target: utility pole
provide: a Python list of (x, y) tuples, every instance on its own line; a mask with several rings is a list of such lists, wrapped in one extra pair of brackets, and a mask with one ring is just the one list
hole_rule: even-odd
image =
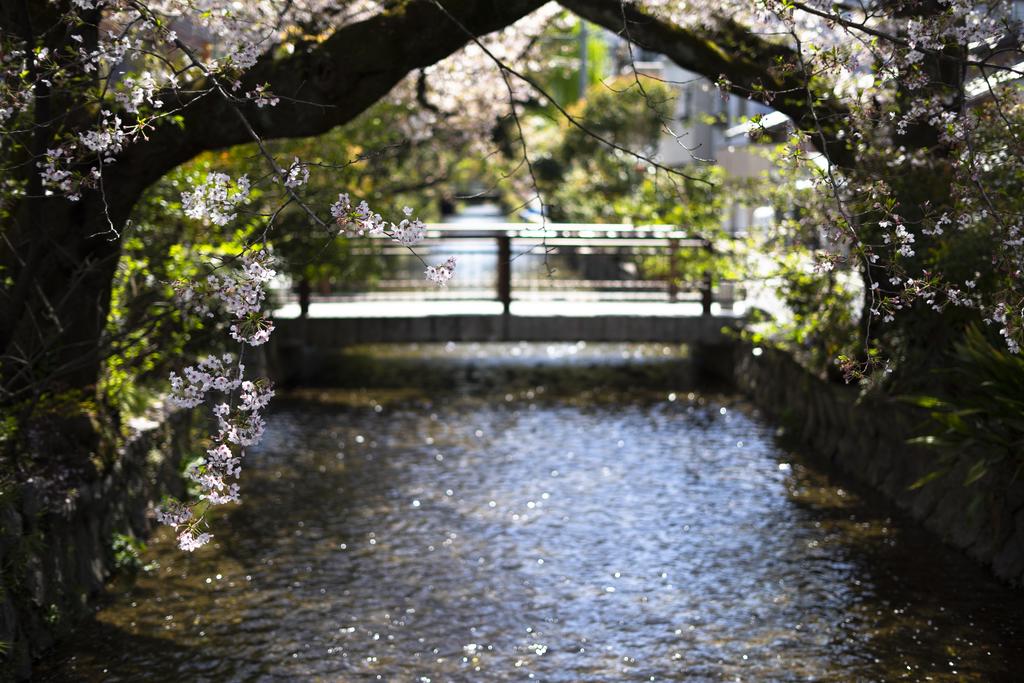
[(589, 83), (588, 72), (588, 33), (587, 22), (580, 18), (579, 41), (579, 51), (580, 55), (579, 72), (579, 98), (582, 100), (586, 99), (586, 94)]

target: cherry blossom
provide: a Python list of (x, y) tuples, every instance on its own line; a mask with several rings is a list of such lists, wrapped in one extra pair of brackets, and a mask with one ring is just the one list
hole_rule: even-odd
[(308, 167), (304, 165), (298, 158), (295, 158), (290, 166), (285, 173), (284, 185), (289, 188), (295, 189), (304, 185), (308, 182), (310, 173)]
[(390, 233), (395, 241), (404, 246), (414, 246), (424, 239), (426, 232), (425, 225), (418, 219), (405, 218), (396, 225), (393, 223), (390, 229)]
[(186, 216), (199, 220), (206, 220), (215, 225), (222, 226), (236, 219), (238, 206), (248, 201), (251, 188), (248, 177), (244, 175), (234, 181), (226, 174), (218, 172), (209, 172), (202, 183), (193, 186), (192, 192), (183, 192), (181, 196), (183, 210)]
[(454, 273), (456, 262), (455, 256), (449, 258), (443, 263), (437, 266), (427, 266), (425, 273), (428, 280), (440, 286), (444, 286), (454, 277)]

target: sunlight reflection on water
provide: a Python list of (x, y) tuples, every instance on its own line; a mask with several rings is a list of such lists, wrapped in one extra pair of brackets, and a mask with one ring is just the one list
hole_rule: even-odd
[(462, 398), (385, 402), (367, 394), (360, 407), (288, 403), (272, 415), (266, 443), (250, 456), (242, 485), (246, 502), (215, 519), (213, 548), (183, 557), (162, 532), (145, 557), (161, 566), (121, 590), (56, 658), (51, 680), (364, 680), (412, 681), (921, 680), (1008, 680), (1023, 660), (1019, 620), (1021, 601), (965, 561), (836, 484), (775, 444), (771, 427), (739, 402), (706, 400), (687, 391), (599, 403), (501, 393), (493, 400)]

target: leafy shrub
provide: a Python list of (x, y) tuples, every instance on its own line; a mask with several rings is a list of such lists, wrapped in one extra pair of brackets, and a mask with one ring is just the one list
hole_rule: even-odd
[(1014, 481), (1024, 467), (1024, 358), (1006, 350), (1005, 345), (992, 344), (977, 326), (970, 326), (963, 341), (955, 346), (955, 363), (948, 371), (947, 396), (917, 396), (908, 398), (911, 402), (930, 411), (932, 433), (914, 438), (912, 442), (936, 448), (941, 452), (940, 467), (914, 484), (917, 488), (949, 472), (963, 457), (972, 458), (964, 483), (967, 487), (981, 479), (997, 465), (1007, 463), (1012, 468)]

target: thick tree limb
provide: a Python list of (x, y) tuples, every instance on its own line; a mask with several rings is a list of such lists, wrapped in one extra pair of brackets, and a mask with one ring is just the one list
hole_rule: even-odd
[[(354, 118), (387, 93), (410, 72), (434, 64), (462, 47), (469, 38), (432, 1), (412, 0), (364, 21), (343, 27), (321, 43), (313, 44), (288, 57), (262, 60), (245, 74), (240, 94), (265, 83), (281, 100), (277, 106), (260, 109), (251, 104), (244, 105), (246, 116), (262, 139), (317, 136)], [(116, 182), (124, 182), (142, 189), (198, 153), (251, 141), (224, 99), (215, 95), (195, 99), (185, 108), (183, 129), (169, 122), (160, 126), (143, 141), (127, 150), (117, 165), (109, 169)], [(544, 0), (444, 0), (445, 9), (478, 36), (501, 29), (541, 6)]]

